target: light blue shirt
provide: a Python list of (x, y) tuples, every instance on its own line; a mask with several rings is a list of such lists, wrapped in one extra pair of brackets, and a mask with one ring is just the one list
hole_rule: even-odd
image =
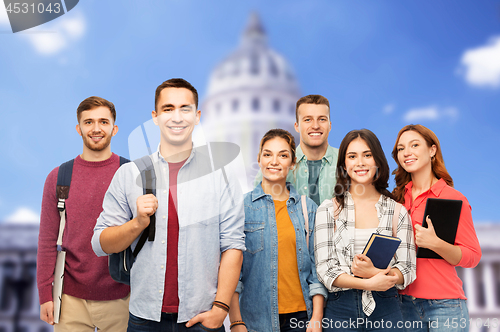
[[(245, 211), (245, 230), (247, 251), (243, 253), (243, 263), (241, 275), (236, 292), (240, 293), (240, 309), (243, 321), (247, 324), (248, 331), (267, 331), (280, 332), (278, 300), (278, 243), (277, 224), (275, 214), (275, 207), (272, 196), (265, 194), (260, 183), (253, 191), (246, 194), (244, 199)], [(301, 288), (309, 319), (312, 314), (312, 296), (319, 294), (327, 298), (327, 290), (317, 279), (314, 254), (314, 225), (317, 206), (311, 199), (307, 198), (306, 203), (308, 219), (309, 247), (306, 239), (305, 222), (302, 210), (301, 197), (290, 183), (287, 183), (290, 193), (289, 198), (286, 203), (288, 214), (295, 230), (296, 250), (296, 256)]]
[[(194, 148), (189, 157), (178, 173), (177, 198), (177, 208), (179, 224), (178, 253), (178, 294), (179, 300), (178, 323), (185, 322), (202, 312), (210, 310), (216, 295), (219, 265), (221, 253), (229, 249), (245, 250), (243, 196), (237, 179), (231, 173), (221, 169), (213, 171), (209, 150), (205, 147)], [(138, 317), (159, 322), (161, 317), (167, 254), (167, 231), (169, 188), (168, 164), (158, 151), (151, 155), (157, 178), (156, 193), (158, 208), (156, 212), (156, 233), (154, 242), (147, 241), (139, 253), (131, 270), (131, 293), (129, 309), (132, 314)], [(126, 163), (116, 172), (103, 201), (103, 211), (97, 221), (92, 239), (92, 247), (97, 256), (107, 255), (102, 249), (99, 239), (102, 231), (108, 227), (122, 225), (137, 216), (136, 198), (143, 195), (142, 183), (139, 171), (135, 163)], [(138, 239), (131, 244), (134, 249)]]

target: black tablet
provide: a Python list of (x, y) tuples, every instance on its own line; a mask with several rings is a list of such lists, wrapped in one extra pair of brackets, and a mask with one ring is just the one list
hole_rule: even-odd
[[(463, 202), (459, 200), (441, 199), (429, 198), (426, 203), (422, 226), (426, 228), (428, 227), (425, 217), (429, 216), (433, 225), (437, 236), (441, 239), (451, 244), (454, 244)], [(425, 248), (417, 248), (417, 258), (424, 258), (443, 259), (440, 255), (429, 249)]]

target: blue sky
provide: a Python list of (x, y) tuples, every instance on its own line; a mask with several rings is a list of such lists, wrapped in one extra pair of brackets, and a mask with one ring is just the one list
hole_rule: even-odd
[[(184, 77), (196, 86), (203, 100), (211, 69), (236, 48), (251, 11), (259, 13), (267, 33), (269, 44), (286, 58), (295, 70), (302, 94), (319, 93), (330, 99), (332, 114), (332, 130), (329, 140), (331, 145), (338, 147), (343, 136), (352, 129), (367, 128), (378, 134), (389, 160), (398, 129), (409, 123), (420, 123), (432, 129), (441, 140), (446, 165), (455, 182), (455, 187), (467, 196), (473, 208), (475, 222), (500, 222), (495, 209), (499, 199), (500, 178), (496, 167), (500, 162), (496, 147), (500, 142), (498, 126), (500, 105), (500, 1), (429, 1), (407, 2), (383, 0), (375, 1), (288, 0), (278, 1), (198, 1), (184, 0), (112, 1), (82, 0), (71, 12), (53, 21), (22, 33), (12, 34), (5, 12), (0, 8), (0, 107), (3, 120), (0, 132), (0, 180), (0, 220), (34, 219), (40, 211), (41, 197), (45, 176), (56, 166), (82, 152), (82, 142), (75, 130), (77, 104), (88, 96), (97, 95), (113, 101), (117, 109), (119, 132), (111, 143), (114, 152), (128, 157), (127, 138), (134, 128), (150, 119), (156, 85), (171, 77)], [(390, 160), (391, 170), (396, 165)]]

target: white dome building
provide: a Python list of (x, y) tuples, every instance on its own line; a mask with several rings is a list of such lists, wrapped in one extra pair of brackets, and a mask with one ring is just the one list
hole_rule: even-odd
[(300, 98), (300, 91), (292, 68), (282, 56), (268, 46), (265, 32), (257, 15), (253, 13), (250, 17), (248, 24), (242, 35), (240, 46), (214, 69), (209, 80), (206, 96), (201, 108), (204, 132), (208, 140), (231, 142), (240, 146), (246, 168), (247, 179), (252, 181), (258, 169), (256, 163), (259, 143), (261, 138), (271, 128), (281, 128), (290, 131), (295, 137), (298, 146), (298, 136), (294, 129), (296, 101)]

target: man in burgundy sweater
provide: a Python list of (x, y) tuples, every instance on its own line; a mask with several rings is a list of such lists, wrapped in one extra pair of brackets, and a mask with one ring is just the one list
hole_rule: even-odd
[(96, 328), (101, 331), (126, 331), (128, 316), (129, 286), (113, 281), (109, 274), (107, 257), (97, 257), (93, 252), (90, 241), (96, 221), (102, 209), (102, 200), (109, 185), (120, 164), (119, 156), (111, 152), (110, 143), (111, 139), (117, 132), (115, 107), (111, 102), (99, 97), (89, 97), (82, 102), (77, 109), (78, 122), (76, 130), (83, 140), (83, 153), (75, 158), (69, 195), (66, 201), (66, 223), (64, 231), (62, 248), (66, 251), (66, 262), (60, 321), (54, 325), (54, 307), (52, 295), (52, 285), (56, 259), (56, 244), (60, 222), (60, 216), (57, 207), (56, 185), (59, 166), (51, 171), (46, 180), (43, 193), (37, 257), (37, 281), (41, 306), (40, 319), (54, 326), (54, 331), (92, 331)]

